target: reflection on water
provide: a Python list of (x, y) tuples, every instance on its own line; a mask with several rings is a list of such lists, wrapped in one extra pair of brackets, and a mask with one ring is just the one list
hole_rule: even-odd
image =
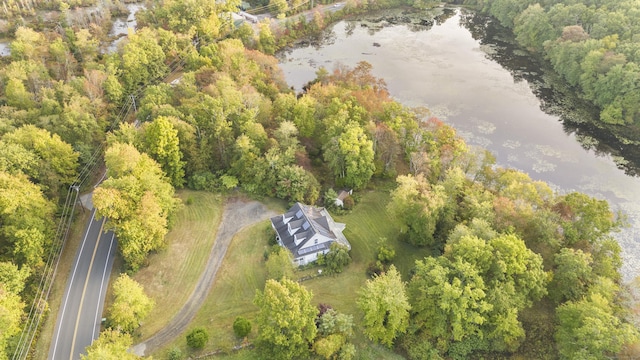
[(129, 12), (128, 16), (125, 18), (116, 18), (113, 23), (112, 27), (108, 35), (116, 39), (110, 43), (106, 50), (107, 53), (112, 53), (117, 51), (119, 45), (126, 37), (128, 35), (129, 29), (135, 30), (137, 24), (136, 23), (135, 15), (138, 11), (147, 8), (143, 3), (130, 3), (125, 5)]
[(4, 41), (0, 42), (0, 56), (8, 56), (11, 54), (10, 47), (10, 42), (8, 41)]
[(562, 120), (566, 133), (576, 133), (576, 138), (585, 149), (601, 154), (609, 154), (615, 159), (618, 166), (630, 175), (636, 176), (640, 174), (640, 147), (622, 142), (613, 135), (611, 130), (597, 127), (593, 124), (605, 125), (598, 121), (599, 110), (592, 105), (583, 101), (552, 71), (547, 68), (540, 70), (550, 65), (541, 63), (527, 53), (516, 46), (513, 34), (489, 17), (472, 12), (462, 12), (460, 20), (461, 24), (470, 31), (474, 39), (478, 40), (488, 57), (498, 63), (505, 69), (509, 71), (516, 82), (524, 80), (540, 102), (540, 107), (545, 113), (557, 116)]
[[(616, 235), (623, 248), (624, 265), (622, 271), (627, 281), (640, 274), (640, 261), (636, 260), (640, 252), (640, 179), (625, 174), (618, 166), (626, 163), (619, 153), (610, 154), (606, 136), (602, 136), (595, 130), (575, 125), (583, 120), (582, 116), (592, 116), (587, 107), (577, 108), (573, 102), (568, 105), (542, 74), (539, 64), (533, 63), (526, 53), (509, 45), (509, 34), (503, 34), (488, 21), (457, 9), (448, 13), (443, 11), (441, 19), (419, 29), (415, 26), (425, 14), (397, 16), (393, 19), (409, 19), (410, 25), (394, 24), (385, 17), (371, 17), (363, 21), (338, 22), (322, 39), (331, 41), (300, 47), (280, 54), (281, 66), (289, 84), (300, 90), (304, 84), (315, 77), (315, 71), (321, 66), (330, 69), (337, 63), (353, 66), (362, 60), (373, 64), (373, 74), (384, 79), (392, 96), (409, 106), (427, 106), (435, 116), (453, 125), (469, 144), (485, 147), (495, 154), (499, 164), (527, 172), (533, 179), (545, 181), (562, 192), (575, 190), (609, 200), (615, 210), (620, 209), (628, 214), (631, 227)], [(563, 118), (574, 119), (573, 123), (561, 122)]]
[(135, 15), (139, 10), (147, 8), (143, 3), (130, 3), (126, 5), (129, 13), (125, 20), (125, 18), (117, 18), (113, 23), (112, 29), (109, 33), (110, 36), (128, 35), (128, 28), (135, 29), (137, 24), (136, 23)]

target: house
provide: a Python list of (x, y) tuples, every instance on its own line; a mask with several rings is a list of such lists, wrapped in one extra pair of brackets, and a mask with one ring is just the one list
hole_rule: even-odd
[(348, 190), (344, 189), (339, 192), (337, 197), (334, 202), (336, 206), (340, 207), (344, 207), (344, 199), (351, 195), (353, 191), (352, 189)]
[(319, 254), (326, 254), (329, 250), (332, 243), (337, 242), (351, 249), (351, 246), (343, 234), (345, 224), (335, 222), (325, 208), (319, 208), (302, 204), (298, 202), (291, 207), (286, 213), (271, 218), (271, 224), (276, 233), (276, 238), (279, 244), (293, 253), (294, 263), (298, 265), (304, 265), (313, 262), (317, 259)]

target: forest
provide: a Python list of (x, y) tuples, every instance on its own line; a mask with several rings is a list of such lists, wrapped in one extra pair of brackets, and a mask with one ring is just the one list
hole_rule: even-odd
[[(239, 4), (192, 0), (157, 0), (137, 14), (138, 27), (114, 53), (104, 52), (106, 15), (78, 21), (68, 10), (86, 3), (4, 2), (4, 16), (32, 14), (33, 9), (60, 8), (58, 25), (50, 27), (38, 19), (17, 24), (11, 31), (11, 54), (0, 61), (0, 360), (13, 355), (32, 303), (39, 297), (39, 284), (56, 242), (56, 224), (64, 211), (66, 191), (90, 167), (106, 168), (107, 178), (93, 193), (94, 206), (116, 233), (125, 273), (133, 274), (145, 265), (148, 255), (166, 247), (165, 237), (181, 204), (174, 192), (180, 188), (226, 193), (236, 189), (252, 196), (313, 204), (330, 203), (339, 187), (365, 191), (389, 183), (393, 189), (387, 208), (398, 225), (398, 238), (433, 255), (415, 262), (410, 275), (402, 277), (393, 262), (402, 261), (382, 251), (369, 279), (358, 292), (359, 314), (342, 314), (314, 303), (304, 286), (283, 276), (267, 281), (254, 300), (257, 307), (255, 353), (266, 359), (290, 358), (359, 359), (352, 343), (354, 317), (368, 339), (411, 359), (522, 358), (601, 359), (638, 356), (638, 331), (620, 275), (620, 248), (611, 234), (624, 225), (624, 214), (613, 213), (606, 202), (578, 193), (559, 194), (524, 173), (496, 166), (490, 153), (469, 147), (455, 131), (423, 109), (409, 109), (390, 98), (384, 80), (373, 77), (369, 63), (320, 70), (300, 95), (289, 89), (272, 54), (295, 39), (321, 30), (337, 18), (386, 7), (407, 6), (425, 8), (434, 2), (348, 1), (344, 9), (331, 15), (316, 12), (309, 23), (303, 17), (280, 24), (234, 25), (229, 15)], [(543, 53), (567, 82), (602, 109), (601, 121), (633, 127), (640, 116), (636, 43), (637, 33), (633, 1), (532, 2), (511, 0), (469, 1), (513, 29), (520, 42), (535, 52)], [(88, 350), (87, 359), (139, 358), (126, 352), (136, 327), (153, 304), (125, 274), (114, 283), (114, 307), (108, 311), (108, 328)], [(140, 310), (127, 312), (128, 297), (139, 299)], [(277, 301), (290, 301), (294, 310), (283, 312)]]
[(599, 120), (604, 124), (611, 125), (620, 129), (617, 133), (628, 132), (624, 138), (632, 143), (637, 144), (640, 115), (640, 40), (637, 35), (640, 31), (638, 18), (640, 11), (637, 1), (629, 0), (580, 1), (488, 0), (465, 0), (464, 3), (478, 8), (494, 17), (503, 25), (512, 29), (521, 45), (545, 58), (574, 91), (587, 101), (596, 105), (600, 110)]

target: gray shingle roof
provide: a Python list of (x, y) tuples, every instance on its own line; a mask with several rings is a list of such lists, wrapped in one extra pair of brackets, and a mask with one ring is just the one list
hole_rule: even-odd
[[(346, 246), (350, 249), (350, 244), (342, 233), (345, 225), (340, 223), (335, 223), (326, 209), (304, 205), (298, 202), (291, 207), (285, 214), (279, 215), (271, 218), (272, 225), (279, 237), (282, 244), (290, 250), (295, 258), (316, 252), (327, 250), (332, 242), (336, 241)], [(309, 247), (303, 248), (312, 237), (317, 234), (322, 235), (325, 239), (319, 243)], [(296, 245), (295, 240), (304, 239), (300, 243)]]

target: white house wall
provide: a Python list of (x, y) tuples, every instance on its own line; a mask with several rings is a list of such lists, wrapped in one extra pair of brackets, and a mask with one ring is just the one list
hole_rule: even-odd
[(320, 244), (331, 241), (334, 241), (331, 239), (326, 237), (319, 234), (316, 234), (305, 243), (300, 249), (308, 248), (312, 246), (316, 245), (315, 241), (316, 239), (318, 240), (317, 244)]

